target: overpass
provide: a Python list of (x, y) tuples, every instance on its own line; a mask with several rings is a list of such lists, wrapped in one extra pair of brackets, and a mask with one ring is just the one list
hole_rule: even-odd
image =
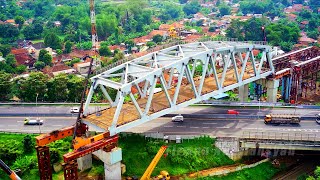
[[(208, 41), (177, 45), (155, 52), (146, 55), (117, 66), (91, 78), (93, 83), (88, 94), (84, 108), (84, 121), (90, 125), (96, 126), (104, 130), (110, 131), (111, 135), (116, 134), (159, 117), (195, 103), (214, 97), (218, 98), (224, 96), (224, 92), (237, 88), (242, 87), (247, 84), (272, 75), (275, 71), (271, 57), (271, 47), (266, 45), (236, 42)], [(105, 99), (110, 103), (111, 107), (107, 109), (102, 110), (97, 114), (89, 114), (88, 111), (94, 93), (103, 93)], [(270, 79), (268, 91), (269, 97), (275, 99), (278, 87)], [(110, 96), (111, 91), (116, 91), (116, 98), (112, 99)], [(254, 55), (254, 51), (260, 52), (260, 57)]]

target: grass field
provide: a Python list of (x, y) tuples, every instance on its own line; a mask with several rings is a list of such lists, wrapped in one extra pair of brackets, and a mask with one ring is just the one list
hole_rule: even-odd
[(199, 180), (236, 180), (234, 179), (241, 180), (246, 180), (250, 179), (261, 180), (267, 180), (272, 179), (272, 178), (276, 173), (280, 171), (281, 170), (276, 168), (270, 163), (272, 162), (265, 162), (253, 168), (247, 169), (232, 173), (227, 174), (229, 175), (221, 176), (215, 176), (211, 177), (197, 178)]
[[(153, 172), (153, 175), (157, 175), (162, 170), (166, 170), (172, 175), (178, 175), (214, 167), (225, 165), (233, 164), (234, 162), (230, 159), (223, 153), (219, 149), (214, 146), (214, 140), (208, 137), (202, 137), (197, 139), (189, 140), (184, 140), (182, 144), (169, 143), (166, 152), (165, 151), (166, 157), (161, 158), (158, 164)], [(128, 136), (120, 136), (119, 146), (123, 149), (123, 162), (126, 166), (126, 176), (141, 176), (144, 172), (155, 155), (159, 149), (165, 143), (162, 141), (158, 141), (151, 139), (145, 139), (144, 137), (137, 135), (132, 135)]]

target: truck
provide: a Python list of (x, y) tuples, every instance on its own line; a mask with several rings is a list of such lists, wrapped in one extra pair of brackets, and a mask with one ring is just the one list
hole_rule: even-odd
[(293, 114), (267, 114), (264, 119), (264, 123), (267, 124), (299, 124), (301, 120), (301, 117), (297, 115)]

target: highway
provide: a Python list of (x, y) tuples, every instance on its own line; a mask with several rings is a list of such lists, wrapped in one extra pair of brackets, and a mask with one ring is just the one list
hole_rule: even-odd
[[(266, 132), (289, 133), (320, 134), (320, 126), (313, 120), (302, 120), (300, 125), (281, 125), (277, 126), (264, 124), (263, 120), (258, 118), (257, 114), (261, 117), (266, 114), (273, 113), (283, 114), (288, 113), (292, 113), (300, 114), (302, 116), (313, 116), (320, 111), (316, 109), (312, 109), (264, 108), (259, 109), (245, 108), (232, 108), (235, 110), (239, 111), (240, 115), (226, 115), (228, 108), (214, 107), (190, 106), (174, 113), (177, 114), (187, 114), (202, 115), (206, 118), (185, 118), (183, 123), (171, 122), (171, 117), (163, 117), (146, 123), (131, 129), (127, 132), (144, 133), (161, 133), (169, 135), (199, 135), (204, 134), (212, 136), (232, 136), (241, 137), (243, 134), (255, 132)], [(19, 106), (0, 106), (0, 131), (5, 132), (14, 132), (39, 133), (50, 132), (64, 127), (73, 125), (76, 119), (76, 115), (71, 116), (70, 107), (66, 106), (39, 106), (37, 111), (35, 106), (27, 106), (23, 107)], [(24, 125), (23, 121), (25, 117), (28, 117), (28, 114), (38, 114), (44, 120), (44, 124), (40, 126)], [(8, 113), (13, 115), (21, 113), (27, 114), (25, 116), (15, 117), (12, 116), (6, 117), (1, 116), (1, 113)], [(54, 117), (55, 115), (60, 113), (69, 115), (70, 117)], [(240, 116), (246, 116), (250, 115), (257, 118), (245, 119)], [(218, 118), (224, 116), (232, 116), (232, 118)], [(52, 114), (52, 116), (43, 116), (46, 114)]]
[[(195, 106), (190, 106), (175, 112), (175, 114), (218, 114), (225, 115), (228, 109), (233, 109), (239, 111), (241, 115), (263, 115), (271, 113), (276, 114), (283, 114), (287, 113), (294, 114), (298, 114), (304, 116), (313, 116), (318, 113), (320, 113), (320, 109), (284, 108), (260, 108), (260, 112), (258, 107), (254, 108), (244, 107), (224, 107), (226, 108), (221, 107)], [(39, 107), (31, 106), (16, 106), (2, 105), (0, 108), (0, 116), (41, 116), (71, 116), (70, 109), (73, 106), (37, 106)], [(89, 113), (98, 110), (94, 107), (89, 107)], [(106, 107), (99, 107), (100, 109)]]

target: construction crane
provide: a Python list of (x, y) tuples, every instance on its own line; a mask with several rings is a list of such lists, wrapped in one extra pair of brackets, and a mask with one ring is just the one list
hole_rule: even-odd
[(92, 41), (92, 50), (94, 51), (95, 57), (95, 66), (100, 67), (101, 67), (100, 61), (98, 60), (97, 59), (97, 55), (98, 47), (97, 42), (98, 44), (98, 38), (96, 26), (96, 20), (94, 4), (95, 4), (94, 0), (90, 0), (90, 15), (91, 25)]
[[(166, 151), (167, 147), (168, 146), (161, 146), (161, 147), (154, 158), (153, 159), (144, 173), (140, 180), (149, 180), (152, 178), (150, 178), (153, 171), (156, 166), (164, 153)], [(157, 176), (158, 179), (162, 179), (169, 180), (170, 178), (169, 173), (166, 171), (162, 171), (161, 170), (160, 175)]]
[(21, 178), (13, 171), (0, 159), (0, 168), (3, 169), (4, 172), (13, 180), (21, 180)]
[[(88, 89), (89, 79), (92, 69), (94, 58), (87, 55), (85, 59), (91, 58), (89, 68), (82, 93), (81, 99), (81, 103), (79, 111), (75, 125), (51, 132), (51, 133), (41, 135), (36, 137), (36, 146), (38, 161), (39, 171), (41, 180), (52, 180), (52, 174), (50, 162), (50, 157), (48, 144), (57, 140), (62, 139), (69, 136), (73, 136), (72, 147), (75, 150), (64, 155), (63, 154), (64, 164), (64, 176), (65, 180), (74, 180), (78, 179), (77, 170), (77, 163), (75, 160), (86, 155), (103, 148), (105, 151), (109, 151), (117, 146), (118, 139), (118, 135), (110, 136), (110, 132), (105, 132), (92, 137), (87, 137), (88, 127), (85, 123), (82, 122), (83, 111), (83, 107), (87, 89)], [(92, 29), (92, 48), (95, 53), (95, 58), (97, 58), (97, 46), (98, 38), (97, 34), (96, 27), (94, 4), (94, 0), (90, 0), (90, 13)]]

